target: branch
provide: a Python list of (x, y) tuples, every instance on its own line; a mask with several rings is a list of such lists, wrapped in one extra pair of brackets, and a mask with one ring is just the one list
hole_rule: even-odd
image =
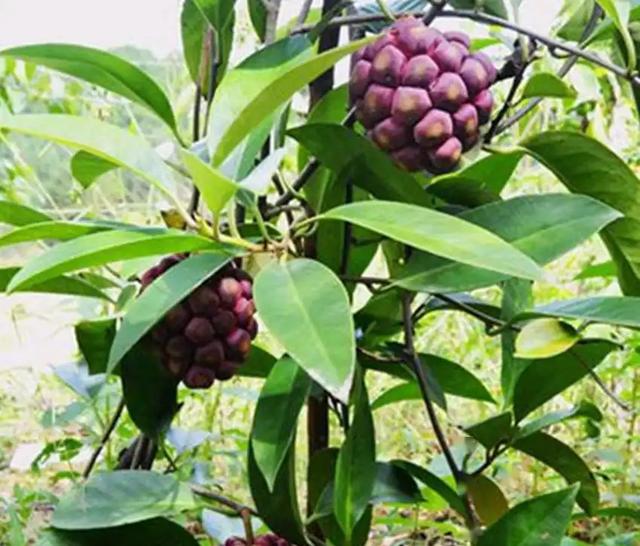
[(217, 502), (222, 505), (227, 507), (234, 511), (238, 514), (241, 515), (246, 512), (253, 516), (259, 516), (256, 510), (252, 508), (237, 502), (229, 498), (200, 486), (196, 484), (191, 484), (191, 489), (193, 493), (204, 498)]
[(96, 463), (98, 458), (116, 427), (125, 407), (125, 402), (124, 397), (121, 397), (115, 412), (111, 420), (102, 436), (99, 444), (94, 451), (83, 472), (83, 478), (87, 479), (91, 473)]
[(302, 6), (296, 20), (296, 27), (304, 24), (309, 14), (313, 1), (314, 0), (305, 0), (302, 2)]
[(439, 445), (453, 476), (458, 484), (464, 478), (464, 474), (458, 466), (449, 447), (445, 436), (440, 424), (432, 401), (429, 393), (427, 380), (421, 360), (415, 348), (413, 331), (414, 325), (412, 320), (411, 301), (411, 297), (410, 293), (403, 294), (403, 314), (405, 345), (406, 356), (409, 364), (411, 364), (418, 380), (418, 382), (428, 415), (435, 435)]

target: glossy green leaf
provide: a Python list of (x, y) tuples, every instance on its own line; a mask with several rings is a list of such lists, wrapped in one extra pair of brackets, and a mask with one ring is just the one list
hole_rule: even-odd
[(269, 374), (277, 361), (276, 357), (264, 349), (254, 344), (247, 358), (236, 374), (241, 377), (245, 377), (266, 378)]
[(335, 484), (333, 502), (333, 512), (338, 523), (345, 534), (348, 542), (358, 522), (365, 513), (373, 492), (377, 472), (375, 459), (376, 445), (374, 425), (365, 384), (363, 379), (358, 381), (354, 395), (355, 403), (353, 420), (339, 453), (336, 465)]
[(169, 100), (160, 86), (145, 72), (119, 56), (102, 50), (79, 45), (46, 43), (16, 47), (0, 51), (0, 56), (7, 56), (47, 67), (84, 80), (127, 98), (146, 107), (166, 123), (177, 134), (176, 121)]
[(599, 422), (603, 419), (603, 415), (595, 405), (589, 402), (581, 402), (580, 404), (561, 410), (546, 414), (522, 425), (517, 432), (515, 438), (521, 439), (568, 420), (582, 417), (587, 418), (593, 421)]
[(355, 367), (355, 338), (353, 320), (346, 291), (336, 276), (322, 264), (308, 259), (297, 259), (287, 263), (273, 263), (260, 272), (254, 283), (254, 296), (259, 315), (271, 334), (283, 345), (286, 350), (311, 377), (338, 399), (347, 403)]
[(555, 319), (541, 319), (528, 322), (519, 333), (516, 339), (516, 357), (524, 359), (538, 359), (549, 358), (565, 352), (575, 345), (580, 339), (580, 335), (573, 326), (559, 321)]
[(581, 0), (578, 2), (572, 2), (565, 7), (571, 11), (567, 20), (557, 32), (558, 37), (566, 40), (577, 41), (581, 38), (591, 16), (595, 4), (595, 0)]
[(55, 246), (29, 261), (11, 281), (8, 287), (9, 292), (17, 289), (53, 278), (65, 273), (91, 267), (103, 265), (108, 263), (146, 256), (167, 254), (177, 252), (188, 252), (198, 250), (220, 250), (220, 245), (202, 237), (175, 230), (166, 230), (158, 229), (156, 233), (114, 230), (87, 235)]
[(538, 97), (553, 98), (572, 98), (576, 96), (576, 91), (563, 80), (553, 73), (539, 72), (531, 76), (527, 81), (522, 91), (521, 100)]
[[(459, 218), (492, 232), (506, 241), (541, 265), (547, 264), (569, 251), (618, 218), (620, 214), (608, 206), (587, 196), (560, 194), (547, 194), (535, 196), (523, 196), (482, 206), (462, 213)], [(415, 253), (403, 270), (398, 285), (411, 290), (446, 292), (466, 291), (491, 285), (505, 279), (504, 275), (430, 255)]]
[(577, 502), (587, 513), (592, 514), (597, 510), (599, 502), (598, 486), (595, 477), (581, 457), (571, 448), (559, 440), (543, 432), (537, 432), (513, 443), (514, 448), (532, 457), (553, 469), (565, 478), (569, 484), (580, 483), (580, 487), (577, 497)]
[(205, 203), (214, 215), (218, 216), (220, 212), (239, 188), (235, 183), (220, 172), (206, 164), (194, 154), (186, 151), (181, 151), (181, 156), (184, 163), (191, 175), (194, 183), (199, 190)]
[(160, 360), (158, 351), (145, 342), (139, 342), (123, 356), (121, 364), (121, 375), (123, 392), (128, 413), (135, 425), (144, 433), (151, 438), (156, 440), (167, 431), (174, 416), (178, 410), (177, 395), (178, 381), (167, 370)]
[[(114, 229), (115, 224), (96, 222), (86, 222), (56, 221), (52, 221), (38, 222), (19, 227), (0, 236), (0, 247), (8, 246), (25, 242), (41, 240), (59, 240), (64, 241), (99, 232)], [(134, 225), (130, 227), (136, 229)], [(123, 224), (123, 228), (127, 229)]]
[(615, 277), (617, 273), (617, 269), (615, 263), (612, 261), (607, 261), (588, 266), (581, 271), (575, 278), (575, 280), (583, 280), (595, 278), (608, 278)]
[[(48, 293), (95, 298), (109, 300), (109, 297), (103, 292), (92, 284), (78, 277), (66, 276), (59, 276), (16, 290), (18, 292)], [(0, 292), (6, 292), (8, 286), (21, 269), (17, 267), (10, 267), (8, 268), (0, 268)]]
[(370, 502), (373, 504), (388, 503), (413, 504), (419, 503), (424, 500), (416, 482), (411, 473), (406, 469), (391, 462), (376, 462), (376, 477)]
[(616, 349), (616, 345), (608, 341), (600, 340), (589, 340), (579, 344), (566, 353), (547, 359), (535, 361), (529, 364), (519, 376), (515, 384), (514, 393), (514, 411), (517, 423), (528, 414), (581, 379), (602, 362), (612, 351)]
[(554, 302), (517, 315), (515, 321), (525, 320), (529, 318), (544, 317), (550, 317), (581, 320), (597, 323), (601, 323), (632, 328), (640, 328), (640, 297), (627, 297), (605, 296)]
[(353, 183), (378, 198), (393, 201), (399, 201), (429, 206), (433, 203), (433, 199), (426, 194), (415, 178), (395, 165), (388, 155), (376, 148), (370, 140), (348, 128), (338, 124), (312, 123), (291, 130), (287, 133), (299, 142), (326, 167), (337, 174), (343, 174), (347, 168), (351, 169)]
[(273, 111), (286, 102), (300, 89), (338, 62), (342, 58), (356, 51), (372, 39), (367, 39), (358, 41), (317, 54), (312, 53), (309, 41), (303, 35), (286, 38), (259, 51), (244, 61), (226, 76), (216, 93), (212, 108), (212, 117), (218, 127), (218, 132), (209, 131), (209, 149), (211, 150), (214, 166), (220, 165), (243, 139)]
[(92, 375), (106, 373), (109, 353), (116, 333), (116, 319), (111, 317), (94, 320), (77, 322), (74, 327), (75, 335), (78, 346), (88, 366), (89, 371)]
[(234, 13), (235, 1), (237, 0), (193, 0), (209, 23), (214, 28), (218, 30), (225, 28), (230, 22)]
[(343, 220), (366, 228), (418, 249), (467, 264), (518, 277), (533, 279), (540, 279), (544, 275), (537, 264), (524, 254), (495, 235), (471, 223), (447, 214), (413, 205), (383, 201), (369, 201), (345, 205), (331, 210), (321, 215), (322, 219)]
[(568, 526), (577, 491), (577, 486), (572, 488), (537, 497), (526, 501), (516, 506), (487, 530), (479, 539), (478, 546), (560, 546), (565, 531)]
[(176, 515), (182, 511), (196, 509), (196, 503), (188, 486), (177, 481), (175, 477), (147, 471), (122, 470), (97, 474), (85, 483), (78, 485), (61, 499), (53, 515), (52, 526), (58, 529), (77, 530), (108, 528), (142, 521), (161, 516)]
[(261, 391), (254, 415), (251, 440), (256, 464), (261, 471), (269, 488), (273, 488), (277, 476), (296, 433), (298, 417), (304, 405), (311, 387), (310, 377), (290, 357), (284, 357), (275, 364), (265, 382)]
[(636, 49), (628, 27), (630, 19), (631, 4), (631, 0), (596, 0), (608, 17), (612, 20), (621, 36), (626, 48), (628, 63), (629, 70), (635, 70), (637, 62)]
[(84, 151), (79, 151), (72, 156), (70, 164), (72, 174), (75, 179), (86, 189), (92, 185), (99, 177), (119, 167), (112, 162)]
[(220, 251), (220, 253), (208, 253), (192, 256), (175, 265), (149, 285), (145, 290), (128, 309), (121, 323), (112, 345), (106, 372), (111, 372), (118, 363), (128, 352), (170, 309), (187, 296), (197, 287), (213, 275), (231, 259), (232, 255)]
[(395, 460), (391, 463), (405, 469), (418, 480), (423, 483), (447, 502), (451, 508), (455, 510), (462, 516), (466, 515), (466, 510), (463, 501), (452, 486), (432, 472), (420, 466), (408, 461)]
[(295, 465), (295, 441), (291, 446), (276, 478), (273, 488), (269, 488), (255, 460), (250, 442), (248, 453), (248, 472), (251, 494), (256, 508), (265, 524), (275, 533), (300, 546), (309, 545), (304, 532), (296, 492)]
[(162, 518), (154, 518), (142, 522), (105, 529), (76, 531), (66, 531), (54, 529), (47, 530), (42, 533), (36, 546), (112, 546), (116, 544), (120, 546), (163, 546), (167, 544), (174, 546), (198, 546), (197, 540), (185, 529), (172, 521)]
[(253, 27), (260, 40), (264, 41), (266, 34), (266, 28), (268, 13), (265, 5), (262, 0), (247, 0), (250, 18)]
[(53, 219), (46, 214), (30, 207), (9, 201), (0, 200), (0, 223), (16, 226), (25, 226), (29, 224), (49, 221)]
[(508, 442), (512, 437), (514, 430), (512, 424), (512, 416), (510, 412), (506, 412), (493, 417), (464, 429), (467, 434), (479, 442), (485, 449), (490, 449), (502, 442)]
[(468, 493), (473, 503), (481, 522), (486, 526), (492, 525), (502, 517), (509, 509), (508, 500), (498, 485), (490, 478), (482, 474), (480, 474), (470, 479), (466, 485)]
[(467, 9), (472, 10), (477, 9), (504, 19), (508, 19), (508, 12), (503, 0), (451, 0), (450, 4), (454, 7), (461, 9)]
[(614, 208), (624, 214), (624, 218), (619, 219), (603, 230), (602, 237), (618, 267), (621, 287), (627, 295), (640, 295), (640, 256), (637, 251), (640, 243), (640, 181), (625, 162), (601, 143), (585, 135), (575, 132), (554, 131), (536, 135), (523, 142), (521, 146), (552, 171), (571, 192), (588, 195)]
[(35, 114), (9, 115), (0, 111), (0, 127), (9, 130), (32, 136), (47, 139), (66, 146), (83, 150), (119, 166), (124, 167), (146, 180), (173, 199), (174, 182), (172, 173), (157, 153), (144, 139), (116, 126), (90, 118), (61, 114)]

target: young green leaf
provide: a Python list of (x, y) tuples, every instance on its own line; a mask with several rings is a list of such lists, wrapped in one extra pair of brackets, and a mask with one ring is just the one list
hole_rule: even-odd
[(353, 420), (337, 459), (333, 502), (333, 512), (337, 521), (349, 542), (357, 523), (365, 513), (373, 492), (376, 475), (376, 467), (375, 458), (376, 446), (374, 425), (365, 384), (362, 378), (357, 384), (354, 395), (355, 405)]
[(173, 194), (174, 184), (173, 175), (161, 158), (143, 138), (111, 124), (89, 118), (63, 114), (32, 114), (10, 115), (0, 110), (0, 127), (9, 130), (53, 141), (60, 144), (88, 152), (95, 156), (130, 170), (149, 182), (162, 192), (176, 204), (176, 199)]
[(421, 250), (467, 264), (518, 277), (537, 280), (543, 278), (543, 272), (534, 261), (496, 235), (471, 223), (444, 213), (408, 204), (384, 201), (367, 201), (340, 206), (321, 215), (321, 219), (343, 220), (371, 230)]
[(42, 533), (36, 546), (112, 546), (116, 544), (120, 546), (139, 546), (143, 544), (151, 545), (158, 544), (170, 544), (174, 546), (198, 546), (197, 540), (185, 529), (179, 525), (167, 519), (161, 518), (155, 518), (132, 524), (104, 529), (100, 529), (77, 531), (65, 531), (57, 529), (49, 529)]
[(116, 333), (116, 319), (111, 317), (88, 321), (82, 321), (75, 324), (74, 328), (76, 340), (83, 357), (87, 363), (90, 374), (100, 374), (106, 372), (109, 353)]
[[(558, 258), (612, 222), (620, 218), (620, 213), (608, 206), (587, 196), (564, 194), (547, 194), (532, 196), (523, 196), (482, 206), (462, 213), (459, 218), (491, 231), (540, 264), (544, 265)], [(492, 285), (504, 279), (504, 275), (444, 259), (433, 255), (414, 253), (400, 274), (400, 279), (395, 283), (409, 290), (448, 292), (466, 291)]]
[(260, 317), (272, 335), (283, 345), (285, 349), (311, 377), (338, 399), (347, 403), (355, 367), (355, 337), (353, 321), (346, 291), (336, 276), (322, 264), (308, 259), (298, 259), (284, 264), (274, 263), (263, 269), (257, 277), (254, 286), (254, 297)]
[(209, 149), (211, 150), (214, 166), (220, 165), (253, 129), (272, 112), (291, 98), (297, 91), (338, 62), (342, 58), (356, 51), (368, 43), (372, 38), (357, 41), (315, 55), (311, 50), (309, 41), (303, 35), (286, 38), (259, 51), (244, 61), (227, 75), (217, 91), (212, 108), (212, 122), (217, 124), (219, 131), (209, 131)]
[(390, 503), (413, 504), (422, 502), (424, 499), (412, 474), (406, 469), (391, 462), (376, 462), (376, 476), (370, 503), (373, 504)]
[(536, 135), (523, 142), (521, 146), (552, 171), (571, 192), (588, 195), (620, 211), (625, 215), (604, 229), (602, 237), (618, 267), (619, 279), (623, 292), (628, 295), (640, 295), (640, 259), (637, 252), (640, 241), (640, 182), (627, 163), (598, 141), (587, 136), (576, 132), (553, 131)]
[(255, 411), (251, 439), (256, 464), (261, 471), (271, 491), (274, 486), (276, 478), (288, 451), (295, 436), (298, 417), (311, 387), (311, 382), (308, 375), (290, 357), (284, 357), (277, 362), (272, 369), (263, 386)]
[(104, 472), (93, 477), (87, 482), (77, 486), (60, 500), (53, 515), (52, 524), (56, 529), (75, 530), (82, 530), (108, 528), (142, 521), (161, 516), (178, 515), (181, 511), (196, 509), (196, 504), (190, 489), (174, 477), (147, 471), (122, 470), (113, 472)]
[(600, 340), (589, 340), (579, 344), (566, 353), (550, 358), (529, 363), (519, 376), (515, 383), (513, 400), (516, 422), (520, 422), (525, 417), (537, 408), (581, 379), (602, 362), (612, 351), (616, 349), (616, 345), (608, 341)]
[(16, 203), (9, 201), (0, 200), (0, 223), (16, 226), (25, 226), (32, 223), (45, 222), (52, 220), (50, 216), (35, 209)]
[[(68, 276), (61, 276), (33, 284), (21, 289), (16, 290), (16, 292), (48, 293), (69, 295), (83, 297), (87, 297), (110, 300), (106, 294), (89, 282), (80, 278)], [(0, 292), (7, 291), (8, 286), (12, 280), (21, 269), (17, 267), (11, 267), (7, 268), (0, 268)]]
[(86, 189), (90, 187), (97, 179), (108, 172), (118, 168), (118, 165), (110, 161), (81, 150), (75, 153), (72, 157), (70, 162), (70, 166), (73, 177)]
[(581, 457), (571, 448), (559, 440), (543, 432), (538, 432), (514, 442), (513, 447), (518, 450), (529, 455), (553, 469), (565, 478), (569, 484), (579, 483), (581, 484), (577, 497), (578, 504), (588, 513), (593, 515), (598, 508), (599, 500), (598, 486), (595, 477)]
[(630, 18), (631, 4), (631, 0), (596, 0), (608, 17), (612, 20), (621, 36), (625, 45), (627, 55), (629, 71), (636, 70), (637, 58), (635, 45), (628, 28)]
[(476, 440), (487, 449), (491, 449), (503, 441), (508, 442), (512, 437), (514, 430), (512, 423), (512, 416), (510, 412), (505, 412), (464, 429), (467, 434)]
[(555, 98), (574, 98), (576, 95), (576, 91), (560, 78), (552, 73), (540, 72), (531, 76), (527, 81), (522, 92), (521, 100), (538, 97)]
[(175, 265), (148, 286), (129, 308), (121, 323), (112, 345), (106, 372), (110, 373), (118, 363), (141, 338), (174, 306), (187, 296), (197, 287), (212, 276), (232, 258), (229, 253), (208, 253), (192, 256)]
[(521, 439), (541, 431), (554, 425), (576, 418), (586, 418), (593, 421), (598, 422), (602, 421), (603, 416), (599, 409), (593, 404), (589, 402), (582, 402), (576, 406), (546, 414), (541, 417), (528, 422), (522, 425), (518, 430), (515, 437), (517, 439)]
[(545, 495), (526, 501), (516, 506), (489, 528), (479, 539), (477, 546), (560, 546), (565, 531), (569, 524), (571, 514), (577, 491), (577, 486)]
[(146, 232), (114, 230), (87, 235), (55, 246), (28, 262), (9, 283), (8, 290), (14, 291), (20, 288), (47, 280), (69, 272), (110, 263), (139, 257), (200, 250), (221, 251), (222, 247), (209, 239), (180, 231), (159, 229), (154, 233)]
[(238, 189), (237, 184), (215, 169), (205, 163), (193, 153), (182, 150), (181, 153), (182, 159), (185, 165), (192, 177), (193, 182), (200, 191), (203, 199), (211, 212), (217, 217), (226, 204), (234, 195)]
[(0, 56), (9, 57), (44, 66), (81, 79), (104, 88), (146, 107), (166, 123), (177, 136), (176, 120), (167, 96), (162, 89), (148, 74), (119, 56), (98, 49), (72, 44), (53, 44), (49, 43), (21, 46), (0, 51)]
[(569, 324), (553, 319), (541, 319), (528, 322), (516, 338), (516, 358), (531, 359), (540, 359), (549, 358), (563, 353), (571, 348), (580, 340), (580, 336), (574, 327)]

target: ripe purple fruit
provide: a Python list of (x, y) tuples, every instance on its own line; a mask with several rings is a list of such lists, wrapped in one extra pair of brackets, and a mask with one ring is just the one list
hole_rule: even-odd
[[(229, 265), (216, 273), (168, 312), (153, 328), (150, 334), (151, 341), (160, 354), (164, 366), (171, 374), (190, 388), (197, 389), (209, 388), (216, 380), (228, 380), (235, 374), (249, 355), (252, 339), (256, 338), (258, 327), (255, 317), (255, 306), (252, 296), (252, 279), (246, 272)], [(182, 254), (164, 259), (141, 277), (144, 288), (186, 257)]]
[[(259, 535), (254, 538), (253, 545), (256, 546), (293, 546), (285, 539), (273, 533), (266, 533), (268, 534)], [(246, 540), (239, 537), (235, 536), (229, 538), (224, 542), (224, 546), (248, 546)]]
[(465, 33), (457, 31), (442, 33), (425, 25), (420, 18), (405, 17), (396, 21), (382, 37), (356, 54), (350, 82), (351, 101), (356, 106), (356, 117), (367, 130), (367, 134), (379, 148), (389, 153), (397, 164), (411, 172), (427, 169), (436, 174), (456, 169), (462, 153), (475, 145), (480, 139), (481, 126), (489, 121), (493, 105), (493, 98), (489, 88), (495, 81), (497, 73), (490, 59), (484, 53), (469, 53), (470, 39)]

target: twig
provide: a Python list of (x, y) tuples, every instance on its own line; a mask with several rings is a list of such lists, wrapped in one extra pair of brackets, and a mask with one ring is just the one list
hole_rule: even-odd
[(418, 380), (418, 382), (428, 415), (436, 438), (453, 476), (458, 483), (465, 477), (458, 466), (448, 445), (446, 438), (440, 424), (432, 401), (429, 392), (427, 380), (421, 360), (415, 348), (414, 339), (411, 305), (411, 295), (407, 293), (402, 297), (405, 346), (406, 356), (409, 364), (411, 364)]
[(229, 508), (240, 515), (244, 511), (246, 511), (253, 516), (257, 516), (259, 515), (255, 509), (237, 502), (225, 496), (205, 488), (196, 484), (191, 484), (191, 489), (194, 494), (209, 499)]
[(428, 9), (422, 18), (424, 23), (429, 26), (439, 14), (443, 10), (447, 3), (447, 0), (430, 0), (430, 5)]
[(107, 427), (102, 436), (99, 444), (94, 451), (83, 472), (83, 478), (87, 479), (91, 473), (96, 463), (98, 458), (116, 427), (125, 407), (125, 400), (122, 396), (117, 407)]
[[(496, 130), (496, 135), (505, 131), (514, 125), (537, 107), (544, 99), (541, 96), (533, 99), (527, 104), (519, 110), (512, 116), (504, 121)], [(593, 11), (590, 19), (587, 24), (579, 41), (580, 43), (584, 43), (591, 35), (597, 26), (603, 12), (599, 5), (596, 4)], [(578, 56), (572, 54), (557, 72), (558, 77), (562, 78), (566, 76), (579, 60)]]
[(302, 2), (302, 6), (296, 20), (296, 27), (300, 26), (304, 24), (309, 14), (313, 1), (314, 0), (305, 0)]
[[(450, 304), (485, 323), (487, 327), (491, 326), (500, 328), (504, 328), (508, 324), (504, 321), (496, 318), (477, 309), (446, 294), (434, 293), (433, 297)], [(516, 325), (512, 325), (513, 329), (517, 331), (521, 330)]]

